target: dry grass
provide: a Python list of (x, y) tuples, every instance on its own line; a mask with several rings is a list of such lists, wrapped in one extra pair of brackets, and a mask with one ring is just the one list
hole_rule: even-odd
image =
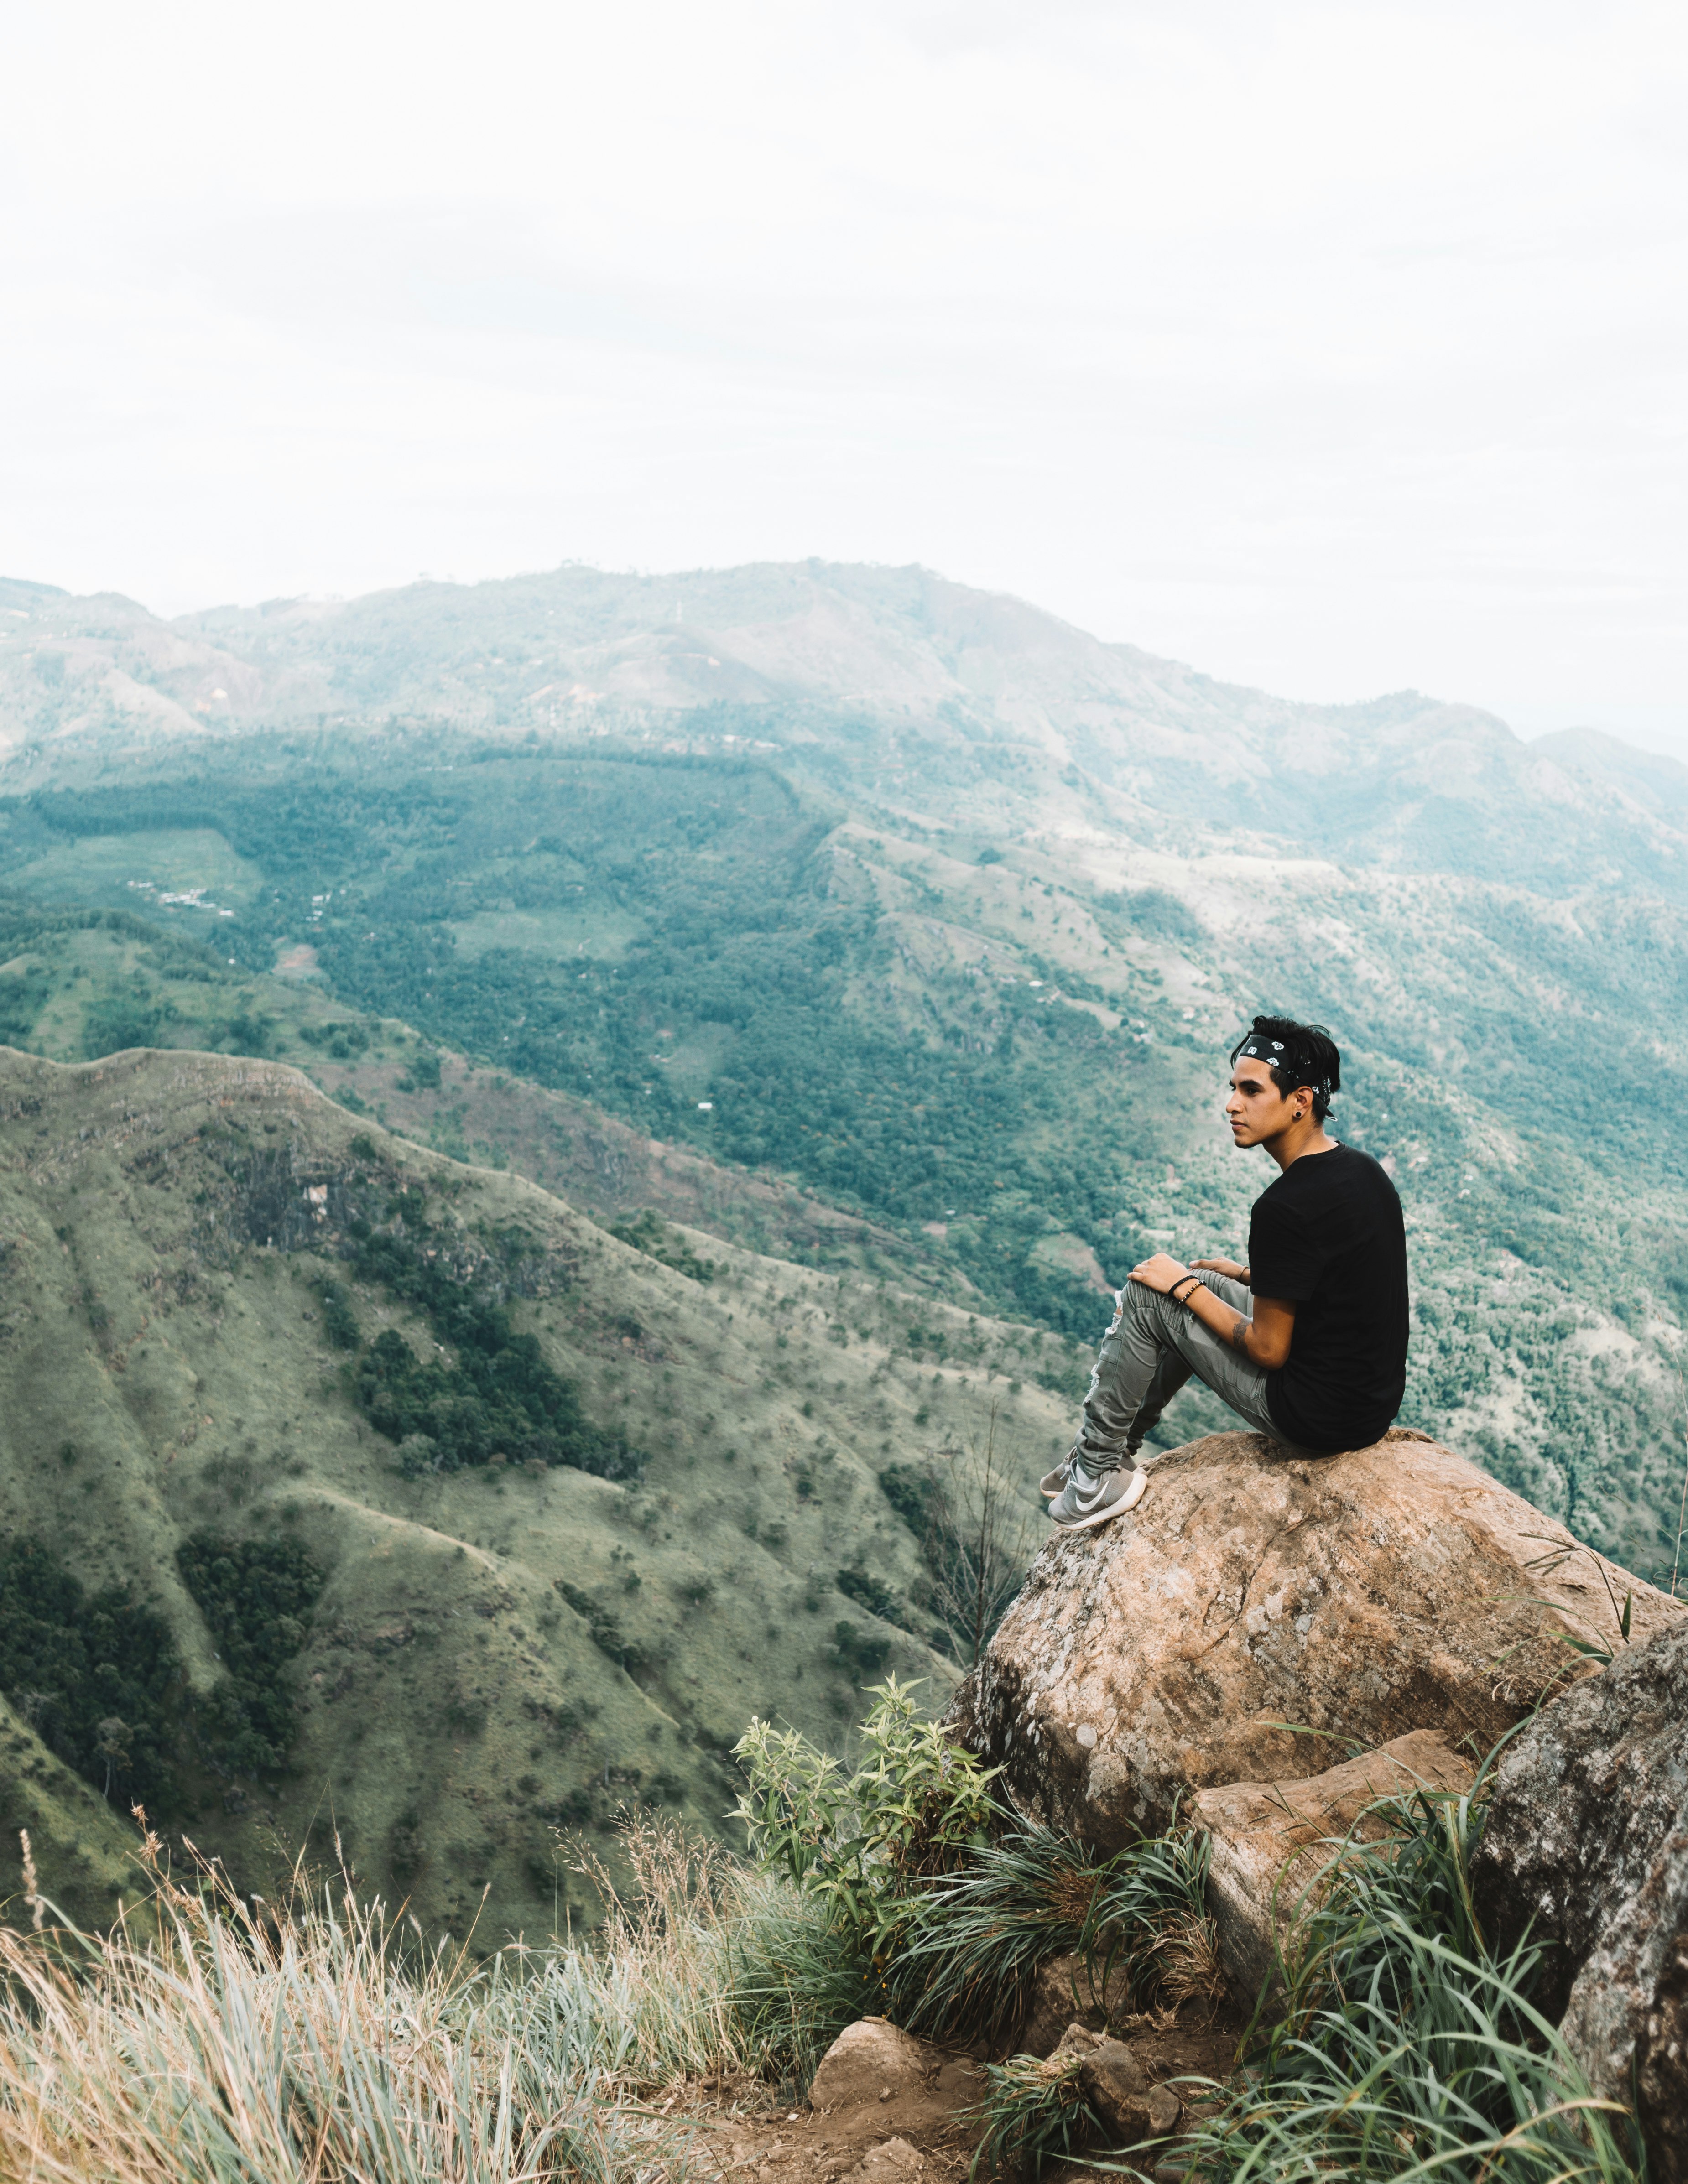
[(791, 1928), (791, 1899), (670, 1829), (649, 1824), (628, 1833), (638, 1892), (615, 1906), (604, 1949), (509, 1950), (478, 1966), (461, 1950), (422, 1947), (419, 1929), (393, 1925), (343, 1886), (298, 1886), (285, 1907), (241, 1901), (208, 1869), (185, 1888), (157, 1869), (147, 1936), (137, 1924), (101, 1941), (61, 1930), (0, 1933), (0, 2176), (8, 2184), (352, 2184), (655, 2183), (689, 2173), (685, 2139), (655, 2113), (650, 2095), (680, 2079), (767, 2064), (771, 2042), (743, 2013), (745, 1967), (764, 1962), (757, 1944)]
[(1217, 1934), (1212, 1918), (1204, 1913), (1184, 1912), (1169, 1915), (1145, 1953), (1159, 1970), (1158, 1995), (1162, 2008), (1174, 2015), (1186, 2006), (1197, 2005), (1210, 2021), (1227, 1998), (1228, 1988), (1218, 1953)]

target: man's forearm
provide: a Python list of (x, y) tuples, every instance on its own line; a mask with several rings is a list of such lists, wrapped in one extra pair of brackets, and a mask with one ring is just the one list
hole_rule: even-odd
[(1179, 1291), (1186, 1306), (1208, 1329), (1229, 1346), (1238, 1355), (1269, 1370), (1268, 1361), (1258, 1355), (1255, 1347), (1256, 1331), (1250, 1318), (1234, 1309), (1203, 1284)]

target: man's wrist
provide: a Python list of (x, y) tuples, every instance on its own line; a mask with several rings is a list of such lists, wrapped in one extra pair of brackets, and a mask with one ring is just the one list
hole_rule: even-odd
[(1187, 1305), (1196, 1290), (1205, 1286), (1200, 1273), (1190, 1273), (1181, 1276), (1170, 1286), (1167, 1293), (1176, 1302)]

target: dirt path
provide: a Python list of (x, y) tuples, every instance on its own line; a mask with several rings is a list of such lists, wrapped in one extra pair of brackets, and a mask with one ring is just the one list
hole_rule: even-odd
[[(980, 2059), (925, 2048), (901, 2065), (888, 2047), (884, 2060), (867, 2053), (848, 2075), (824, 2065), (816, 2081), (816, 2103), (776, 2107), (766, 2086), (750, 2079), (688, 2092), (674, 2109), (693, 2129), (694, 2154), (727, 2184), (951, 2184), (967, 2176), (983, 2131), (966, 2112), (986, 2098), (989, 2082)], [(1210, 2108), (1189, 2080), (1223, 2081), (1230, 2075), (1241, 2024), (1228, 2014), (1206, 2021), (1145, 2016), (1118, 2028), (1153, 2083), (1175, 2081), (1188, 2116)], [(1045, 2171), (1045, 2184), (1094, 2178), (1094, 2171), (1056, 2167)], [(1174, 2154), (1161, 2160), (1155, 2174), (1170, 2179), (1182, 2174)], [(894, 2033), (905, 2056), (919, 2045)]]

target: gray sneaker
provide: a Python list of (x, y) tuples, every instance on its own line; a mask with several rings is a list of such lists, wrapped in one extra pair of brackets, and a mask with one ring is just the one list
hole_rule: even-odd
[(1039, 1482), (1039, 1491), (1045, 1499), (1052, 1500), (1058, 1496), (1069, 1479), (1077, 1451), (1070, 1451), (1059, 1465), (1045, 1474)]
[(1147, 1489), (1148, 1474), (1140, 1468), (1106, 1474), (1094, 1479), (1079, 1463), (1074, 1462), (1066, 1487), (1050, 1506), (1050, 1518), (1061, 1529), (1074, 1530), (1094, 1528), (1134, 1507)]
[[(1045, 1499), (1053, 1501), (1057, 1497), (1067, 1483), (1078, 1460), (1076, 1446), (1056, 1468), (1045, 1474), (1039, 1482), (1039, 1490)], [(1132, 1454), (1135, 1460), (1135, 1451), (1128, 1449), (1127, 1452)]]

